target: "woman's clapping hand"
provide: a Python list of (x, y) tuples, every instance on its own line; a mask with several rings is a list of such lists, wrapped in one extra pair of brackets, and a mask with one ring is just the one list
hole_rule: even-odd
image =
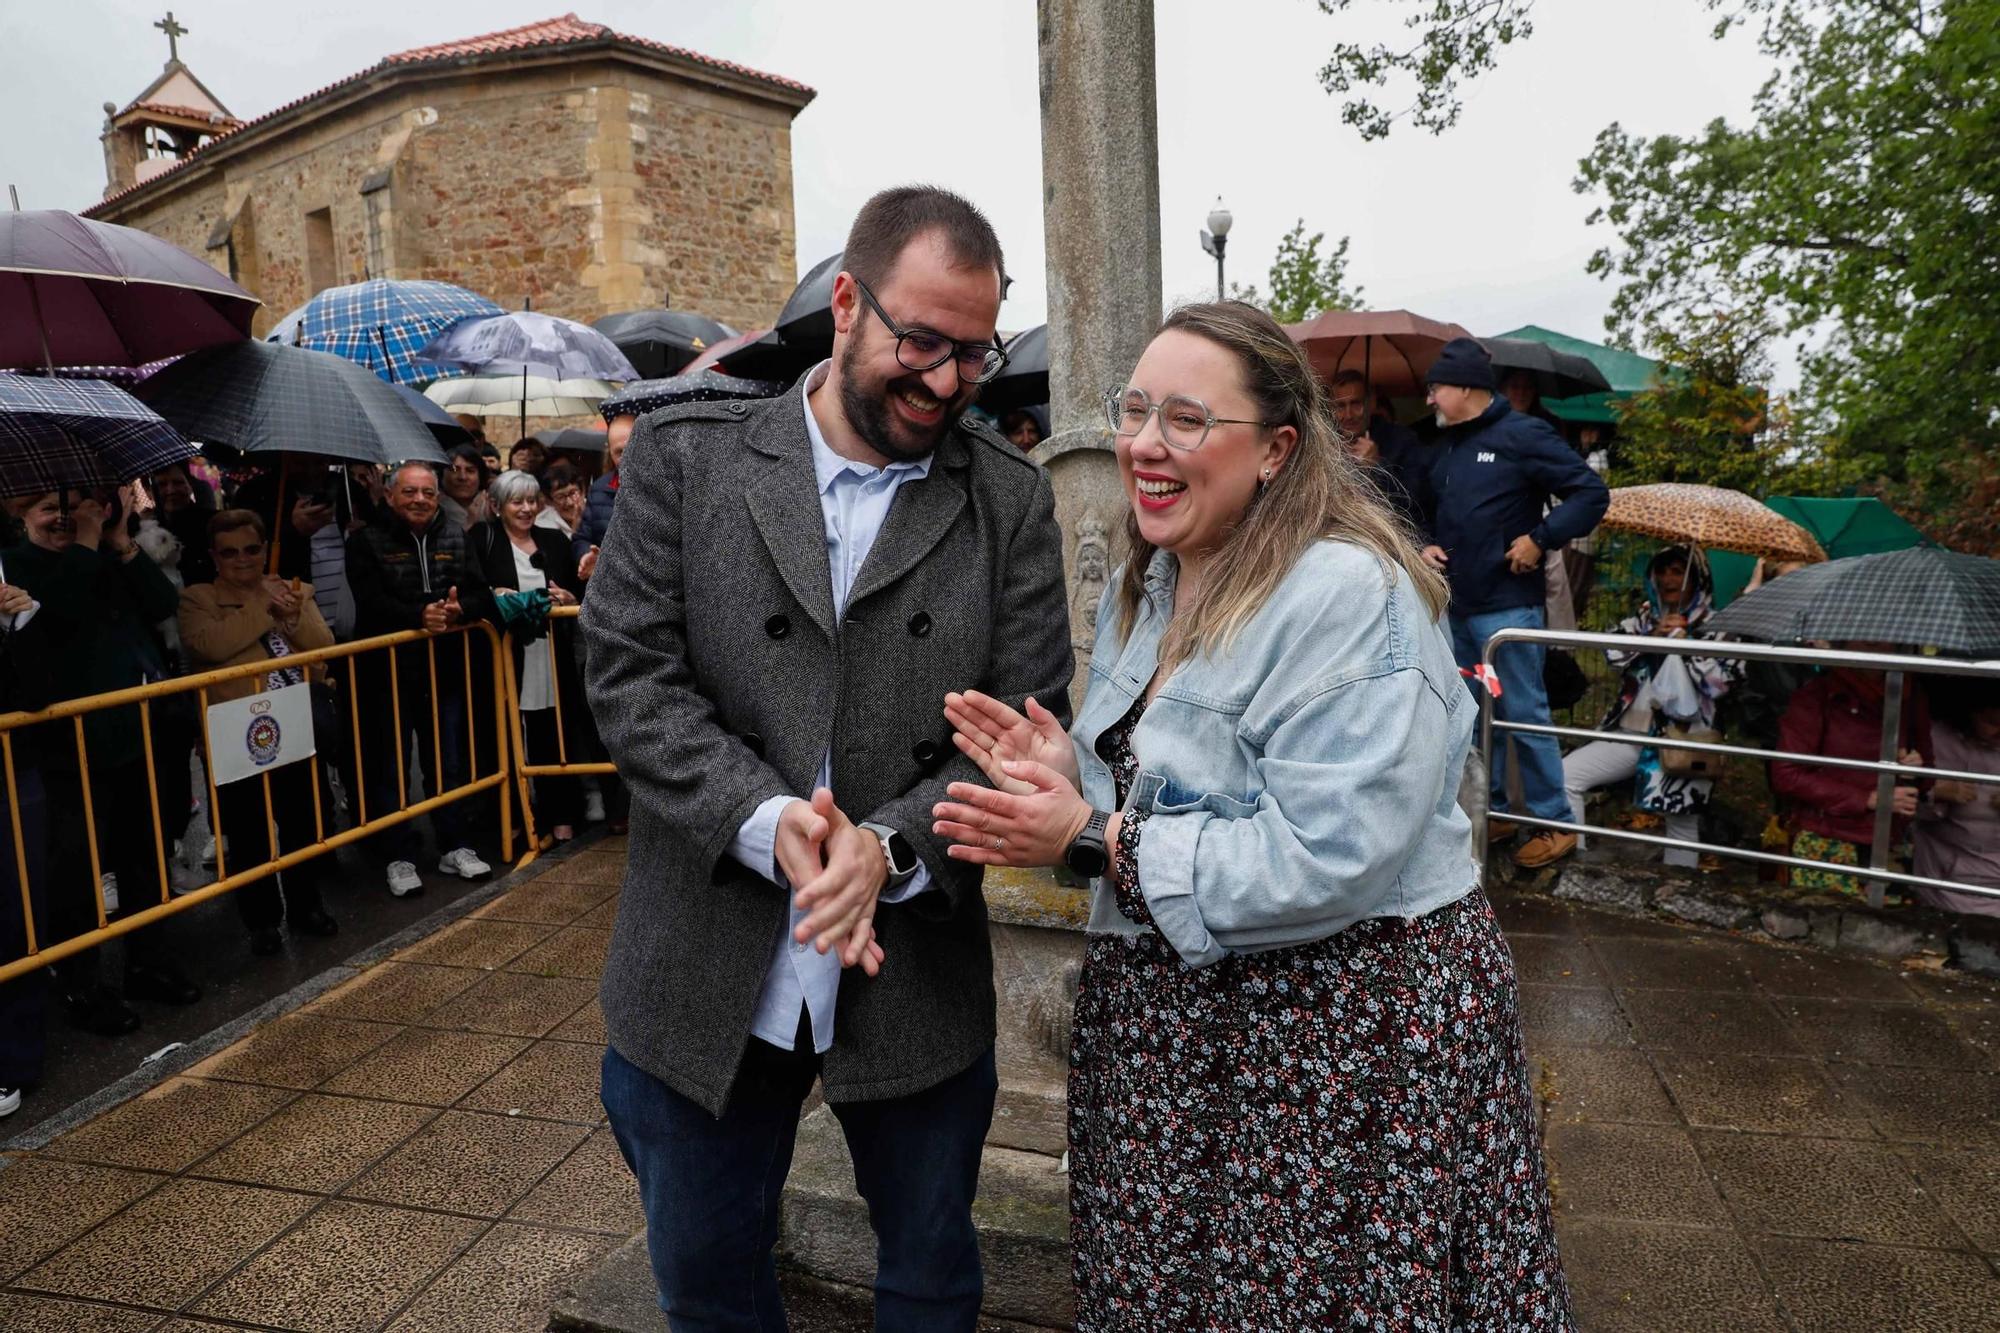
[(934, 834), (952, 840), (947, 856), (974, 864), (1028, 867), (1058, 865), (1093, 811), (1067, 778), (1043, 764), (1016, 760), (997, 765), (1007, 790), (995, 790), (970, 783), (952, 783), (946, 790), (951, 800), (934, 804)]
[(1048, 768), (1069, 786), (1073, 795), (1081, 786), (1074, 748), (1059, 719), (1030, 696), (1025, 717), (1004, 702), (974, 690), (945, 695), (945, 715), (955, 728), (953, 739), (956, 746), (974, 762), (996, 789), (1022, 795), (1033, 792), (1032, 786), (1006, 772), (1003, 766), (1013, 761), (1024, 761)]

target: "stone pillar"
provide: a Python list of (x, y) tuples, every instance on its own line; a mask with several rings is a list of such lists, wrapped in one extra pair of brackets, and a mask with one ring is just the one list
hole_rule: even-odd
[(1096, 398), (1126, 378), (1162, 314), (1158, 147), (1152, 0), (1039, 0), (1039, 44), (1052, 433), (1099, 425)]
[(1152, 0), (1039, 0), (1039, 42), (1052, 434), (1031, 456), (1050, 471), (1065, 543), (1072, 635), (1077, 658), (1071, 705), (1081, 703), (1099, 601), (1111, 570), (1122, 558), (1126, 505), (1098, 399), (1126, 379), (1162, 315), (1157, 125)]

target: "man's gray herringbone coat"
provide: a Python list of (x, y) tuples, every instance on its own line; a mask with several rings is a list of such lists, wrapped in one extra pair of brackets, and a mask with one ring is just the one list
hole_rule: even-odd
[(761, 802), (777, 794), (807, 795), (830, 746), (835, 799), (850, 818), (898, 828), (931, 870), (935, 887), (904, 904), (880, 907), (874, 925), (887, 959), (878, 978), (844, 972), (823, 1080), (831, 1101), (871, 1100), (913, 1094), (969, 1067), (995, 1040), (992, 964), (980, 869), (947, 858), (930, 811), (949, 782), (982, 780), (952, 745), (943, 694), (976, 687), (1019, 706), (1030, 692), (1065, 719), (1072, 660), (1053, 496), (1047, 475), (991, 433), (958, 427), (941, 443), (928, 476), (902, 485), (836, 626), (824, 527), (800, 392), (765, 401), (685, 404), (643, 417), (622, 460), (619, 503), (584, 605), (589, 695), (599, 730), (633, 793), (628, 866), (600, 993), (611, 1043), (628, 1059), (718, 1115), (746, 1050), (758, 995), (788, 915), (787, 894), (727, 855), (734, 833)]

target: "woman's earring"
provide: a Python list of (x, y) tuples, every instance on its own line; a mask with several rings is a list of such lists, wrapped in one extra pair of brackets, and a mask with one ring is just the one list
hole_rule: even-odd
[(1270, 468), (1265, 468), (1262, 473), (1262, 480), (1268, 483), (1272, 479), (1273, 473)]

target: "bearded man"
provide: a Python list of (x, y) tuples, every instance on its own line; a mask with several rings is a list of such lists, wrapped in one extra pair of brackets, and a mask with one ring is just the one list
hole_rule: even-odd
[(998, 237), (974, 206), (945, 190), (908, 186), (874, 196), (855, 219), (833, 291), (834, 356), (777, 399), (677, 405), (640, 419), (620, 471), (620, 498), (583, 611), (592, 711), (633, 797), (627, 869), (600, 995), (609, 1033), (601, 1091), (621, 1148), (640, 1182), (661, 1305), (673, 1330), (783, 1328), (773, 1246), (802, 1103), (817, 1076), (843, 1129), (878, 1239), (877, 1328), (974, 1329), (983, 1283), (970, 1209), (996, 1089), (993, 967), (979, 867), (947, 857), (930, 812), (950, 782), (981, 780), (953, 745), (942, 696), (969, 688), (1065, 714), (1072, 660), (1052, 491), (1046, 474), (963, 412), (1004, 362), (996, 334), (1004, 273)]

